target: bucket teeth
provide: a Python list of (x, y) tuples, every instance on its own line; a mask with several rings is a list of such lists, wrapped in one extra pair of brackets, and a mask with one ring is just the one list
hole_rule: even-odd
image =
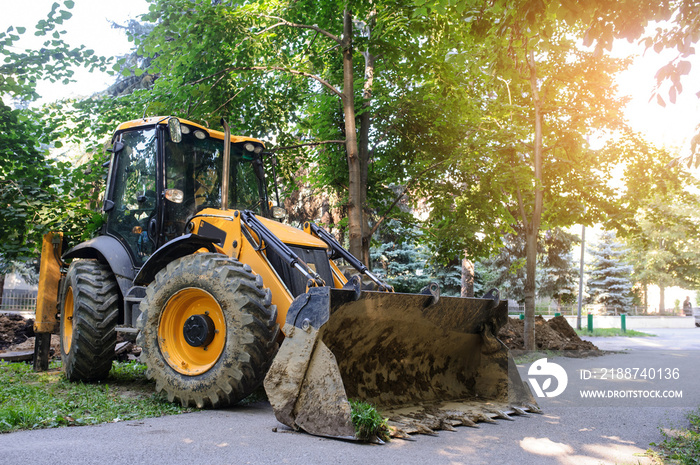
[(531, 413), (542, 414), (542, 413), (541, 409), (537, 406), (532, 404), (527, 404), (526, 406), (529, 412)]
[(495, 418), (511, 421), (514, 421), (514, 419), (506, 413), (503, 411), (497, 410), (495, 410), (493, 411)]
[(473, 427), (479, 427), (469, 416), (469, 415), (463, 412), (455, 411), (449, 411), (445, 413), (447, 419), (453, 421), (453, 424), (458, 425)]
[(481, 422), (490, 423), (497, 423), (494, 419), (487, 415), (483, 413), (478, 413), (474, 415), (474, 420)]
[(511, 407), (509, 408), (513, 410), (513, 414), (517, 415), (526, 416), (528, 415), (528, 412), (527, 412), (523, 409), (519, 407), (513, 406), (509, 406)]

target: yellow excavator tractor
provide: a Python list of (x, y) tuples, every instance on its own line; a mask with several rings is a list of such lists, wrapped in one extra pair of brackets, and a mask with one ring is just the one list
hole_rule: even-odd
[[(103, 208), (107, 218), (99, 235), (62, 253), (63, 239), (59, 232), (44, 237), (36, 321), (35, 368), (47, 368), (50, 333), (60, 333), (62, 366), (68, 380), (93, 381), (106, 378), (111, 368), (118, 332), (136, 332), (147, 374), (170, 401), (201, 408), (231, 406), (246, 397), (263, 382), (278, 420), (287, 425), (317, 435), (354, 438), (348, 398), (370, 402), (391, 419), (396, 431), (423, 432), (538, 410), (534, 400), (521, 380), (506, 347), (495, 337), (507, 317), (507, 306), (494, 292), (482, 299), (441, 297), (434, 284), (422, 294), (399, 294), (381, 280), (316, 224), (306, 223), (302, 231), (277, 221), (285, 212), (268, 199), (264, 166), (264, 143), (254, 138), (232, 137), (224, 120), (222, 133), (173, 117), (154, 117), (122, 123), (115, 132)], [(348, 281), (335, 262), (342, 259), (358, 273)], [(364, 290), (361, 277), (373, 282), (375, 290)]]

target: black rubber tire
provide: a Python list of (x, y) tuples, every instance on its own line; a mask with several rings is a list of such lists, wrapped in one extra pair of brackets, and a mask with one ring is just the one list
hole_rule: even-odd
[[(109, 266), (94, 260), (80, 260), (76, 259), (70, 265), (61, 288), (60, 310), (61, 316), (60, 328), (61, 354), (63, 370), (67, 378), (72, 381), (97, 381), (105, 379), (108, 375), (112, 365), (117, 337), (116, 327), (119, 314), (120, 294), (118, 284)], [(72, 291), (72, 318), (67, 320), (66, 298)], [(72, 333), (66, 338), (67, 324), (72, 324)]]
[[(198, 253), (174, 260), (165, 268), (156, 274), (155, 279), (147, 288), (146, 295), (140, 306), (142, 312), (137, 321), (138, 329), (137, 344), (142, 348), (141, 359), (147, 366), (146, 376), (156, 382), (156, 392), (165, 392), (169, 401), (200, 408), (216, 408), (230, 406), (245, 398), (261, 384), (278, 349), (277, 337), (280, 329), (276, 321), (276, 306), (271, 305), (271, 292), (263, 286), (262, 278), (253, 274), (250, 267), (224, 255), (213, 253)], [(168, 355), (163, 354), (157, 337), (161, 318), (171, 297), (183, 289), (194, 289), (207, 291), (221, 308), (226, 328), (223, 349), (211, 368), (199, 374), (184, 374), (174, 369), (169, 363)], [(181, 330), (168, 335), (185, 339)]]

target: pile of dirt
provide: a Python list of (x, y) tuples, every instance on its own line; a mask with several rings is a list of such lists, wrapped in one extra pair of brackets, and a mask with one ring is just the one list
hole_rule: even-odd
[[(558, 316), (547, 321), (540, 315), (535, 318), (535, 334), (536, 346), (538, 350), (593, 351), (599, 350), (593, 343), (581, 339), (563, 316)], [(509, 318), (507, 324), (503, 326), (499, 332), (498, 337), (511, 350), (524, 350), (524, 321), (519, 319)]]
[(0, 314), (0, 350), (4, 350), (22, 344), (30, 338), (34, 338), (33, 319), (26, 319), (18, 314)]

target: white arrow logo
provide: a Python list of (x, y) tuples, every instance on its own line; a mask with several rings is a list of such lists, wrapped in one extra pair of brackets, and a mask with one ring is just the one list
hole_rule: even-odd
[[(542, 358), (533, 363), (528, 370), (529, 382), (538, 397), (555, 397), (563, 393), (566, 388), (568, 381), (568, 377), (566, 372), (563, 367), (553, 362), (548, 362), (546, 358)], [(549, 391), (553, 378), (557, 380), (557, 384), (555, 389)], [(536, 377), (546, 377), (541, 387)]]

